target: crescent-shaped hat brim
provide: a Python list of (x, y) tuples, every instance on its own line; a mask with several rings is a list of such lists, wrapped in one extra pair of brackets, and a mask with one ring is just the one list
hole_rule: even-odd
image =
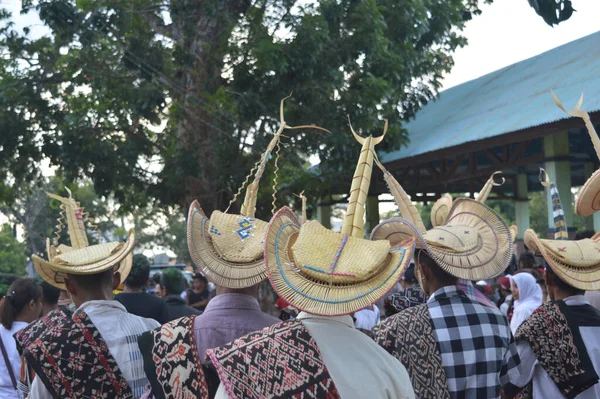
[[(548, 248), (544, 244), (538, 237), (534, 230), (530, 229), (525, 232), (524, 237), (525, 245), (533, 251), (541, 254), (552, 269), (564, 282), (576, 288), (583, 290), (600, 290), (600, 254), (598, 254), (598, 261), (595, 265), (591, 265), (587, 267), (579, 267), (569, 264), (567, 260), (556, 255)], [(600, 236), (596, 236), (592, 239), (596, 241), (600, 240)], [(588, 256), (595, 256), (594, 252)]]
[[(277, 294), (297, 309), (316, 315), (332, 316), (349, 314), (371, 305), (384, 296), (397, 282), (410, 262), (414, 250), (415, 242), (413, 238), (399, 244), (392, 248), (383, 265), (376, 274), (367, 280), (356, 283), (340, 284), (331, 284), (317, 281), (308, 277), (295, 267), (291, 248), (295, 242), (300, 228), (299, 220), (290, 208), (284, 207), (273, 216), (267, 230), (265, 249), (265, 262), (269, 279)], [(357, 262), (365, 261), (357, 258)]]
[(410, 237), (415, 237), (417, 247), (426, 250), (441, 268), (453, 276), (467, 280), (481, 280), (497, 276), (505, 270), (509, 263), (511, 255), (511, 239), (509, 229), (501, 217), (485, 204), (470, 199), (460, 198), (454, 202), (444, 226), (453, 223), (469, 226), (474, 230), (478, 231), (479, 243), (475, 248), (461, 253), (429, 244), (415, 226), (406, 219), (398, 218), (389, 219), (381, 223), (372, 230), (371, 240), (387, 239), (393, 245)]
[(581, 189), (577, 200), (575, 204), (575, 214), (586, 217), (600, 210), (600, 170), (597, 170), (586, 182)]
[(32, 261), (36, 270), (42, 279), (54, 286), (62, 290), (66, 290), (64, 279), (67, 274), (80, 275), (89, 275), (98, 274), (110, 269), (115, 269), (115, 273), (119, 271), (122, 283), (131, 272), (133, 255), (132, 251), (135, 245), (135, 231), (131, 229), (124, 244), (120, 249), (103, 260), (83, 265), (58, 265), (44, 259), (35, 255), (32, 256)]
[(213, 244), (209, 231), (210, 221), (204, 213), (198, 202), (194, 201), (190, 207), (188, 218), (188, 226), (187, 230), (188, 246), (192, 260), (196, 265), (209, 280), (218, 285), (234, 289), (240, 289), (249, 287), (259, 283), (266, 279), (265, 261), (262, 257), (254, 261), (246, 263), (238, 263), (230, 262), (222, 258)]

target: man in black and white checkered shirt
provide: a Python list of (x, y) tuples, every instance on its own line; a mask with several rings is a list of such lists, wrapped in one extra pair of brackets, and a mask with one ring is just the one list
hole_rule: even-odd
[[(424, 291), (433, 292), (426, 304), (411, 308), (385, 320), (374, 329), (375, 340), (403, 363), (408, 369), (417, 398), (500, 398), (501, 387), (518, 376), (520, 360), (506, 317), (495, 307), (483, 303), (457, 286), (457, 279), (439, 268), (424, 252), (419, 255)], [(440, 385), (436, 389), (433, 381)]]

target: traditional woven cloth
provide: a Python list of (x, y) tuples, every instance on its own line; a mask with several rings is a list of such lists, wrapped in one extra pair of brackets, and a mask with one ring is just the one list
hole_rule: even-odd
[(308, 330), (299, 320), (283, 322), (250, 334), (222, 347), (208, 350), (207, 354), (216, 368), (222, 384), (230, 398), (325, 398), (332, 399), (339, 398), (339, 393), (323, 361), (319, 350)]
[[(572, 311), (563, 301), (552, 301), (540, 307), (520, 326), (515, 335), (516, 340), (528, 342), (539, 362), (566, 398), (573, 398), (598, 382), (599, 378), (594, 368), (579, 331), (579, 323), (572, 319), (571, 315)], [(519, 395), (520, 398), (531, 398), (532, 389), (529, 383)]]
[(26, 327), (14, 335), (16, 341), (18, 350), (21, 352), (47, 331), (54, 330), (71, 317), (72, 313), (64, 307), (59, 307), (58, 309), (51, 312), (45, 316), (31, 323)]
[(178, 319), (165, 324), (158, 328), (143, 334), (139, 341), (140, 346), (144, 359), (144, 367), (152, 388), (153, 396), (158, 399), (169, 398), (175, 399), (196, 398), (209, 398), (209, 392), (202, 365), (199, 360), (196, 346), (194, 341), (193, 326), (195, 316)]
[(409, 308), (385, 320), (373, 329), (373, 333), (375, 341), (403, 364), (406, 368), (412, 383), (416, 398), (423, 399), (440, 399), (449, 398), (445, 373), (443, 368), (439, 349), (435, 340), (433, 328), (426, 303)]
[(406, 309), (424, 304), (427, 300), (427, 295), (424, 293), (419, 285), (415, 285), (414, 287), (402, 288), (397, 292), (387, 297), (384, 304), (387, 309), (392, 310), (392, 314), (400, 312)]
[[(25, 347), (25, 356), (29, 364), (33, 366), (37, 375), (54, 398), (112, 398), (119, 399), (132, 398), (133, 394), (104, 341), (98, 331), (85, 312), (80, 311), (74, 314), (71, 319), (58, 313), (51, 319), (53, 326), (42, 333)], [(38, 330), (31, 329), (23, 335), (21, 342), (28, 342), (36, 335)]]

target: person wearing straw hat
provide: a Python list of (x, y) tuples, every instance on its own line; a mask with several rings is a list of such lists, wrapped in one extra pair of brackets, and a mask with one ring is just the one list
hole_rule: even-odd
[[(223, 345), (251, 332), (279, 323), (279, 319), (261, 311), (257, 298), (259, 284), (267, 278), (264, 257), (264, 239), (267, 223), (255, 217), (259, 184), (274, 150), (276, 171), (280, 148), (280, 139), (284, 130), (304, 128), (326, 130), (316, 126), (288, 126), (284, 118), (283, 105), (287, 97), (280, 102), (280, 126), (263, 153), (230, 203), (234, 203), (252, 177), (252, 181), (247, 188), (239, 215), (214, 210), (208, 219), (196, 200), (189, 209), (187, 229), (188, 246), (192, 260), (206, 278), (216, 284), (216, 296), (208, 303), (203, 314), (198, 316), (178, 319), (151, 332), (140, 339), (140, 345), (145, 359), (144, 364), (152, 386), (152, 392), (155, 397), (202, 397), (206, 395), (214, 395), (212, 370), (207, 365), (205, 350)], [(192, 349), (183, 356), (176, 356), (182, 344)], [(155, 358), (167, 359), (167, 366), (155, 363)], [(275, 200), (275, 181), (273, 189), (273, 204)], [(205, 380), (206, 384), (196, 382)]]
[(267, 228), (264, 251), (268, 277), (277, 294), (301, 312), (295, 320), (286, 321), (238, 339), (232, 343), (206, 351), (219, 375), (221, 383), (216, 398), (266, 397), (365, 398), (369, 397), (413, 398), (414, 394), (405, 369), (399, 362), (374, 343), (371, 338), (355, 329), (351, 314), (374, 303), (396, 284), (410, 260), (414, 247), (414, 238), (393, 246), (384, 241), (373, 242), (364, 238), (364, 207), (369, 187), (375, 145), (384, 138), (362, 138), (353, 131), (354, 136), (363, 145), (352, 183), (347, 211), (340, 234), (329, 230), (316, 221), (308, 221), (302, 224), (291, 209), (284, 207), (273, 216)]
[(399, 207), (403, 217), (386, 220), (376, 226), (371, 235), (371, 240), (380, 240), (394, 245), (408, 238), (416, 238), (416, 275), (424, 292), (430, 296), (426, 304), (407, 309), (385, 320), (374, 329), (375, 341), (407, 367), (417, 398), (499, 398), (502, 385), (508, 383), (510, 377), (518, 374), (519, 357), (506, 317), (494, 306), (485, 305), (473, 295), (469, 295), (458, 286), (459, 279), (474, 281), (494, 277), (503, 272), (510, 259), (511, 247), (511, 236), (508, 228), (500, 216), (481, 202), (464, 198), (454, 201), (445, 222), (427, 231), (418, 212), (399, 183), (379, 162), (384, 174), (384, 178)]
[(569, 241), (564, 215), (557, 188), (553, 183), (549, 182), (546, 173), (541, 169), (542, 184), (550, 189), (554, 213), (554, 239), (540, 239), (534, 231), (530, 229), (525, 232), (524, 239), (527, 246), (544, 258), (546, 265), (546, 285), (551, 301), (541, 306), (527, 319), (521, 324), (515, 335), (520, 356), (522, 373), (505, 389), (506, 397), (535, 398), (569, 398), (588, 399), (600, 397), (599, 375), (600, 371), (600, 311), (592, 306), (584, 295), (586, 290), (600, 290), (600, 235), (596, 235), (591, 239)]
[[(119, 302), (113, 300), (112, 290), (129, 274), (132, 262), (132, 251), (135, 241), (135, 232), (131, 229), (125, 242), (109, 242), (93, 245), (89, 245), (85, 222), (92, 222), (79, 203), (74, 200), (69, 192), (68, 198), (48, 193), (49, 197), (61, 202), (61, 216), (53, 245), (47, 240), (48, 261), (33, 254), (32, 261), (37, 271), (44, 280), (60, 289), (65, 289), (71, 296), (76, 309), (71, 317), (61, 310), (54, 311), (15, 335), (15, 339), (22, 349), (27, 362), (35, 371), (36, 377), (31, 386), (31, 398), (95, 397), (100, 396), (114, 398), (139, 398), (143, 393), (148, 382), (143, 370), (140, 351), (136, 344), (137, 336), (159, 325), (156, 321), (129, 314)], [(64, 217), (71, 246), (59, 243), (60, 233), (65, 226)]]

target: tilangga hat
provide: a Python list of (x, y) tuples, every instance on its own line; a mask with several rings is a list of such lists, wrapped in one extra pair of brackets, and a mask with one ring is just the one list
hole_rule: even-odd
[[(436, 227), (443, 224), (447, 218), (450, 210), (452, 207), (453, 199), (450, 194), (443, 194), (434, 204), (431, 211), (430, 216), (432, 227)], [(504, 177), (500, 183), (495, 182), (494, 177), (502, 172), (498, 171), (495, 171), (486, 182), (475, 200), (482, 203), (486, 201), (493, 187), (502, 186), (505, 182)]]
[[(87, 236), (85, 222), (92, 224), (93, 221), (80, 205), (72, 196), (68, 188), (69, 198), (65, 198), (47, 192), (48, 196), (61, 202), (61, 216), (58, 220), (56, 235), (52, 243), (47, 238), (47, 249), (48, 261), (36, 255), (32, 255), (32, 261), (36, 270), (44, 280), (56, 287), (65, 290), (64, 278), (66, 274), (85, 275), (98, 274), (110, 269), (114, 269), (121, 274), (121, 280), (124, 281), (130, 272), (132, 264), (132, 251), (135, 244), (135, 231), (131, 228), (125, 242), (112, 242), (90, 245)], [(57, 243), (63, 228), (65, 219), (71, 246)]]
[(280, 126), (264, 152), (230, 203), (234, 202), (254, 172), (254, 179), (247, 189), (241, 209), (240, 214), (231, 214), (214, 210), (209, 219), (203, 211), (198, 201), (193, 202), (189, 210), (187, 225), (188, 246), (192, 260), (209, 280), (218, 285), (235, 289), (250, 287), (266, 279), (266, 273), (264, 261), (264, 237), (266, 230), (267, 222), (255, 218), (255, 214), (259, 183), (272, 152), (276, 147), (279, 154), (279, 142), (281, 135), (285, 129), (313, 128), (328, 131), (316, 126), (303, 126), (289, 127), (284, 120), (283, 105), (288, 96), (281, 101), (280, 108)]
[[(600, 170), (597, 170), (587, 181), (581, 189), (577, 200), (575, 203), (575, 213), (581, 216), (589, 216), (600, 209)], [(580, 108), (583, 102), (583, 93), (572, 111), (568, 111), (564, 108), (556, 95), (552, 92), (554, 100), (558, 107), (571, 116), (582, 118), (588, 131), (597, 155), (600, 159), (600, 141), (588, 113)]]
[(444, 223), (427, 231), (418, 212), (397, 180), (377, 161), (383, 172), (385, 180), (398, 205), (403, 218), (394, 218), (384, 221), (374, 228), (371, 236), (371, 240), (387, 240), (393, 245), (410, 237), (416, 238), (417, 247), (425, 250), (429, 255), (443, 270), (460, 279), (471, 280), (479, 280), (494, 277), (502, 273), (510, 263), (511, 247), (511, 235), (508, 227), (501, 217), (490, 208), (478, 200), (484, 200), (492, 186), (492, 176), (482, 191), (477, 200), (462, 198), (455, 200)]
[(555, 231), (553, 240), (539, 238), (534, 230), (528, 229), (524, 236), (525, 245), (533, 251), (541, 254), (552, 269), (563, 281), (576, 288), (584, 290), (600, 290), (600, 235), (596, 234), (592, 239), (569, 240), (563, 210), (558, 191), (554, 183), (550, 182), (545, 171), (541, 168), (540, 179), (545, 187), (549, 187), (553, 204), (554, 227)]
[(265, 246), (265, 258), (269, 279), (276, 292), (294, 307), (312, 314), (331, 316), (348, 314), (369, 306), (385, 295), (398, 281), (411, 259), (414, 248), (414, 239), (410, 238), (393, 246), (387, 241), (371, 241), (364, 238), (364, 207), (369, 189), (375, 145), (382, 141), (387, 129), (387, 120), (383, 135), (377, 138), (369, 137), (363, 138), (352, 132), (357, 141), (363, 145), (351, 186), (347, 212), (344, 218), (341, 232), (333, 232), (314, 220), (301, 224), (292, 210), (286, 207), (279, 210), (270, 221), (267, 231)]

